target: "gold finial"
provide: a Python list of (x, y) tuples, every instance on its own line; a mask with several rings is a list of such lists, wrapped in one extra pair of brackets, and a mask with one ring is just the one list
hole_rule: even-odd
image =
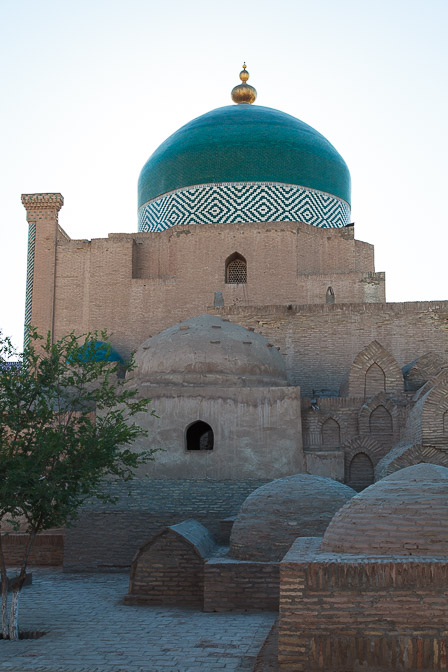
[(242, 82), (242, 84), (236, 86), (232, 89), (231, 96), (233, 101), (238, 104), (246, 103), (247, 104), (252, 104), (255, 102), (257, 95), (256, 89), (247, 83), (249, 77), (249, 73), (246, 69), (247, 67), (245, 61), (242, 65), (243, 69), (240, 73), (239, 77)]

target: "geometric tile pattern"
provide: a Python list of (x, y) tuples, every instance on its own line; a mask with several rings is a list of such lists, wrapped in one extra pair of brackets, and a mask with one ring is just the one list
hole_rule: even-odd
[(343, 200), (326, 193), (298, 186), (278, 183), (244, 182), (199, 185), (171, 192), (148, 202), (139, 209), (138, 231), (143, 232), (159, 232), (177, 225), (220, 223), (288, 221), (301, 221), (320, 228), (341, 228), (350, 223), (350, 206)]
[(29, 337), (28, 331), (31, 319), (32, 307), (33, 280), (34, 272), (35, 239), (36, 235), (36, 222), (31, 221), (29, 224), (27, 259), (26, 293), (25, 312), (24, 346), (25, 348), (28, 343)]

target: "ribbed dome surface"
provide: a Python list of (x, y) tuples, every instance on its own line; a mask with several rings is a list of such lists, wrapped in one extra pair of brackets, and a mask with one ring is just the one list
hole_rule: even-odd
[(138, 188), (138, 203), (140, 207), (149, 201), (171, 191), (195, 185), (242, 182), (270, 182), (298, 185), (328, 193), (350, 203), (350, 175), (346, 164), (334, 147), (316, 130), (292, 116), (274, 109), (255, 105), (230, 105), (213, 110), (189, 122), (168, 138), (151, 156), (141, 171)]
[(138, 349), (135, 358), (137, 369), (132, 375), (139, 383), (181, 385), (219, 385), (238, 386), (287, 385), (285, 363), (277, 349), (269, 344), (264, 337), (241, 326), (211, 315), (205, 314), (175, 325), (145, 341)]
[(230, 541), (230, 555), (236, 559), (262, 561), (280, 561), (288, 550), (296, 538), (300, 536), (310, 537), (322, 536), (336, 511), (355, 495), (355, 491), (348, 487), (331, 479), (305, 474), (298, 474), (275, 480), (255, 490), (243, 503), (233, 526)]
[(398, 471), (377, 482), (356, 496), (337, 513), (328, 527), (322, 542), (322, 550), (329, 552), (376, 555), (448, 555), (448, 468), (431, 464), (418, 464)]

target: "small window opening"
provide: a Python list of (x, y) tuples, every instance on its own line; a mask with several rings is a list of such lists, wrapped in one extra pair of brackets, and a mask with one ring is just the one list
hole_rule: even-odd
[(335, 294), (333, 288), (330, 286), (329, 286), (326, 293), (326, 304), (327, 304), (331, 305), (335, 303)]
[(186, 433), (186, 443), (187, 450), (213, 450), (214, 440), (213, 430), (208, 424), (202, 421), (198, 421), (189, 426)]
[(247, 263), (245, 258), (241, 255), (237, 253), (235, 253), (229, 257), (226, 262), (226, 284), (243, 284), (247, 283)]

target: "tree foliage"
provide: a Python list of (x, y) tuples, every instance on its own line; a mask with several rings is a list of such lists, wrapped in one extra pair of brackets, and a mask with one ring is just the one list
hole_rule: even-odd
[(81, 338), (71, 334), (52, 344), (50, 334), (45, 340), (30, 328), (26, 347), (20, 358), (20, 365), (12, 367), (5, 364), (15, 353), (9, 339), (0, 335), (0, 518), (29, 534), (18, 582), (13, 592), (9, 627), (6, 616), (6, 574), (5, 561), (0, 535), (0, 557), (2, 573), (2, 622), (3, 638), (17, 639), (17, 612), (18, 596), (26, 576), (26, 567), (34, 538), (40, 531), (72, 524), (81, 505), (91, 496), (109, 502), (114, 500), (105, 484), (108, 478), (128, 480), (133, 477), (135, 468), (153, 458), (153, 450), (134, 451), (132, 445), (137, 438), (147, 433), (135, 423), (137, 413), (148, 412), (149, 399), (136, 399), (136, 391), (125, 383), (124, 374), (132, 369), (132, 363), (110, 362), (110, 345), (106, 344), (107, 334), (101, 333), (101, 348), (97, 332)]

